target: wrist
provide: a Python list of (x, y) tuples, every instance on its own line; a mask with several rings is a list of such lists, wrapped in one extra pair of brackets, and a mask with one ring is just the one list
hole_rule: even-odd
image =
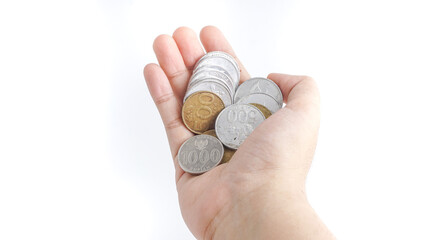
[[(277, 184), (273, 182), (269, 182), (255, 189), (233, 197), (233, 199), (212, 221), (206, 231), (204, 239), (271, 239), (281, 233), (276, 230), (281, 230), (291, 223), (288, 220), (301, 213), (310, 211), (312, 209), (307, 201), (304, 189), (300, 184)], [(296, 187), (288, 187), (290, 186), (298, 186)]]

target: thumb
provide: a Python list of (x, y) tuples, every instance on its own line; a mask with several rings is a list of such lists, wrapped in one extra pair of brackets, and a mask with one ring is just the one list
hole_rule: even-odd
[(275, 82), (281, 89), (286, 106), (282, 109), (274, 114), (275, 115), (275, 121), (283, 121), (289, 123), (289, 124), (282, 125), (283, 132), (292, 132), (300, 136), (306, 136), (304, 137), (312, 136), (316, 140), (319, 127), (320, 117), (320, 99), (318, 87), (313, 79), (307, 76), (299, 76), (275, 73), (271, 73), (267, 77)]
[(284, 118), (312, 132), (317, 132), (319, 127), (320, 115), (320, 97), (318, 88), (313, 78), (306, 76), (299, 76), (275, 73), (271, 73), (267, 77), (275, 82), (280, 88), (283, 94), (284, 101), (287, 105), (281, 110), (276, 113), (278, 118)]
[(271, 117), (271, 122), (267, 125), (271, 127), (275, 126), (278, 138), (284, 139), (285, 143), (280, 149), (283, 156), (291, 154), (296, 161), (287, 162), (294, 167), (302, 165), (305, 170), (309, 169), (310, 164), (314, 154), (317, 142), (320, 118), (320, 99), (318, 87), (313, 79), (307, 76), (297, 76), (284, 74), (272, 73), (267, 77), (275, 82), (281, 89), (286, 106), (282, 109), (278, 111)]
[(287, 105), (285, 106), (290, 109), (299, 113), (309, 114), (310, 117), (319, 118), (319, 106), (320, 100), (318, 88), (315, 82), (311, 77), (305, 76), (299, 76), (284, 74), (274, 73), (268, 74), (268, 78), (275, 82), (280, 88), (283, 94), (284, 101)]
[[(261, 168), (265, 166), (277, 166), (281, 168), (292, 169), (302, 169), (304, 176), (309, 168), (315, 150), (319, 126), (320, 113), (319, 110), (319, 92), (315, 82), (312, 78), (305, 76), (297, 76), (273, 73), (268, 75), (268, 78), (275, 82), (281, 89), (286, 106), (275, 113), (266, 120), (260, 125), (256, 129), (246, 140), (241, 147), (247, 155), (243, 158), (258, 156), (254, 168)], [(243, 154), (238, 152), (235, 154)]]

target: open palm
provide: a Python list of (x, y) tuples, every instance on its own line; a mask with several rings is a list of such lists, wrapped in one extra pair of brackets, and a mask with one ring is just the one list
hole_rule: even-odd
[(261, 203), (268, 195), (273, 193), (272, 189), (282, 192), (303, 192), (305, 178), (315, 150), (319, 121), (319, 96), (315, 83), (309, 77), (278, 74), (271, 74), (267, 77), (276, 82), (282, 91), (287, 105), (266, 120), (248, 137), (235, 154), (230, 162), (219, 166), (199, 176), (195, 176), (184, 172), (177, 163), (177, 152), (182, 143), (193, 135), (183, 124), (181, 116), (182, 101), (193, 68), (197, 60), (205, 54), (204, 49), (208, 52), (213, 51), (224, 51), (235, 57), (241, 68), (241, 82), (248, 79), (249, 75), (220, 31), (216, 27), (209, 26), (202, 29), (200, 35), (201, 45), (196, 34), (190, 29), (183, 27), (176, 30), (172, 36), (160, 35), (154, 40), (154, 48), (159, 64), (148, 64), (143, 71), (149, 90), (162, 118), (167, 134), (176, 170), (176, 181), (182, 215), (189, 228), (197, 238), (207, 238), (214, 234), (231, 212), (240, 211), (239, 207), (243, 201), (252, 201)]

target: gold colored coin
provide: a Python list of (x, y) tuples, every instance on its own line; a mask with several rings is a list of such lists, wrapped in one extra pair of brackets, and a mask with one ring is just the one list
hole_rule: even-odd
[(200, 134), (206, 131), (206, 130), (213, 129), (215, 125), (215, 121), (218, 115), (225, 107), (223, 101), (215, 94), (211, 92), (205, 91), (201, 91), (192, 94), (187, 98), (182, 108), (182, 115), (183, 121), (185, 125), (188, 129), (194, 133)]
[[(224, 146), (224, 154), (220, 163), (220, 164), (229, 162), (236, 151), (236, 150), (228, 148), (229, 147)], [(202, 133), (204, 134), (212, 136), (217, 138), (217, 137), (216, 133), (214, 129), (212, 129)]]
[(220, 164), (229, 162), (233, 156), (236, 151), (237, 150), (231, 149), (229, 148), (224, 146), (224, 154), (220, 163)]
[(212, 136), (217, 138), (217, 137), (216, 133), (214, 129), (210, 129), (212, 130), (208, 130), (203, 133), (203, 134)]
[(263, 114), (265, 117), (265, 119), (272, 115), (272, 113), (264, 106), (260, 104), (254, 103), (249, 103), (259, 109)]

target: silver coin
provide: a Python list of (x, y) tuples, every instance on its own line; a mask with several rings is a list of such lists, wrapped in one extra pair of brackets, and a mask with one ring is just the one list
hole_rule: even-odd
[(201, 79), (211, 77), (217, 78), (224, 82), (233, 92), (235, 92), (237, 85), (235, 85), (230, 76), (226, 72), (224, 69), (218, 66), (214, 66), (208, 65), (209, 66), (204, 66), (199, 68), (195, 71), (194, 72), (190, 79), (190, 80), (189, 84), (193, 84)]
[[(233, 93), (235, 93), (229, 88), (230, 87), (221, 81), (221, 80), (214, 77), (210, 77), (208, 78), (202, 79), (199, 81), (197, 81), (188, 85), (187, 91), (189, 91), (193, 88), (199, 84), (200, 84), (207, 81), (212, 82), (219, 84), (225, 88), (229, 94)], [(233, 94), (232, 95), (233, 98)]]
[(240, 83), (233, 79), (230, 73), (227, 70), (220, 66), (214, 65), (207, 65), (205, 66), (201, 66), (197, 68), (194, 69), (193, 75), (200, 71), (207, 70), (212, 70), (220, 72), (226, 75), (230, 81), (231, 81), (233, 86), (238, 87), (239, 84)]
[(212, 56), (220, 56), (229, 59), (232, 63), (234, 65), (238, 68), (239, 68), (238, 64), (234, 57), (227, 53), (222, 51), (211, 51), (202, 56), (197, 62), (194, 68), (196, 68), (199, 62), (201, 62), (203, 59), (208, 58)]
[(218, 116), (216, 120), (215, 127), (216, 133), (220, 141), (226, 146), (233, 149), (237, 149), (244, 141), (265, 118), (262, 112), (254, 106), (246, 104), (233, 104), (233, 105), (226, 107)]
[(184, 142), (181, 146), (178, 152), (178, 162), (181, 168), (186, 172), (194, 174), (200, 174), (210, 170), (219, 164), (223, 156), (224, 152), (224, 148), (221, 142), (216, 138), (212, 136), (206, 135), (195, 135)]
[(283, 107), (271, 96), (263, 93), (254, 93), (243, 97), (239, 99), (238, 103), (242, 103), (246, 104), (255, 103), (260, 104), (267, 108), (271, 113), (274, 113)]
[[(205, 66), (212, 66), (214, 65), (223, 67), (230, 75), (232, 80), (231, 82), (235, 82), (238, 77), (235, 69), (227, 60), (223, 58), (218, 57), (216, 58), (209, 58), (200, 63), (200, 67)], [(234, 86), (234, 84), (231, 85)]]
[(229, 91), (230, 92), (232, 92), (232, 96), (233, 96), (235, 92), (235, 88), (234, 88), (227, 83), (230, 83), (226, 81), (222, 78), (208, 74), (208, 73), (204, 74), (199, 74), (192, 78), (191, 79), (188, 85), (188, 89), (192, 88), (192, 87), (201, 82), (209, 80), (210, 81), (217, 82), (224, 85)]
[(240, 76), (241, 70), (237, 62), (231, 55), (224, 52), (216, 51), (212, 51), (214, 52), (209, 52), (207, 55), (211, 57), (218, 56), (219, 56), (228, 60), (231, 62), (237, 71), (237, 78), (234, 78), (234, 82), (237, 87), (238, 85), (240, 80)]
[(235, 82), (239, 82), (240, 76), (240, 70), (238, 66), (239, 65), (235, 65), (235, 61), (231, 56), (216, 52), (210, 52), (201, 58), (197, 63), (195, 67), (196, 68), (209, 65), (221, 66), (223, 68), (229, 73), (234, 83)]
[[(197, 68), (194, 69), (193, 74), (194, 76), (197, 72), (205, 70), (213, 71), (217, 71), (222, 73), (226, 75), (228, 79), (230, 79), (232, 82), (232, 78), (229, 72), (225, 71), (227, 70), (223, 68), (223, 67), (215, 65), (208, 65), (204, 66), (201, 66)], [(235, 85), (234, 81), (233, 84), (234, 85)]]
[(184, 102), (190, 95), (196, 92), (203, 91), (207, 91), (217, 94), (223, 102), (225, 106), (225, 107), (231, 105), (233, 102), (232, 96), (228, 89), (222, 84), (219, 82), (215, 82), (208, 79), (207, 80), (199, 82), (199, 83), (193, 86), (189, 89), (187, 91), (184, 98)]
[(257, 77), (258, 78), (251, 78), (244, 82), (238, 87), (234, 96), (234, 102), (236, 103), (243, 97), (249, 95), (253, 93), (263, 93), (269, 95), (275, 99), (280, 105), (282, 108), (283, 102), (283, 97), (280, 87), (271, 80), (270, 79)]

